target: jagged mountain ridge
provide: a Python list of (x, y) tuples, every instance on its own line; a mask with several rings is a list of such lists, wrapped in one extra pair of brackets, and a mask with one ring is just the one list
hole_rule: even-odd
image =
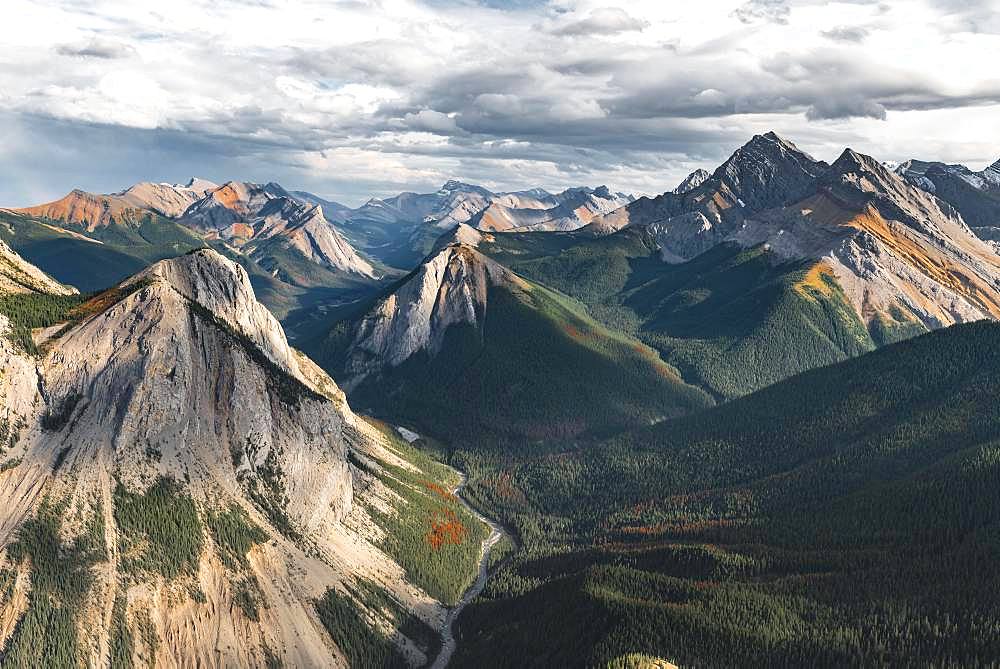
[(363, 258), (325, 217), (322, 208), (295, 197), (278, 184), (270, 183), (262, 185), (232, 181), (220, 186), (202, 179), (193, 178), (185, 185), (143, 182), (115, 194), (97, 195), (78, 190), (55, 202), (11, 211), (42, 220), (50, 220), (71, 229), (80, 228), (100, 241), (106, 238), (112, 241), (133, 236), (143, 224), (169, 226), (175, 223), (209, 240), (219, 239), (236, 246), (247, 245), (260, 231), (265, 233), (247, 247), (248, 254), (271, 259), (270, 265), (280, 268), (282, 261), (273, 259), (275, 249), (290, 249), (312, 263), (365, 280), (375, 279), (379, 275), (369, 261)]
[(895, 171), (914, 185), (949, 203), (959, 211), (966, 222), (979, 237), (995, 244), (1000, 244), (1000, 160), (980, 172), (974, 172), (965, 166), (915, 160), (909, 160), (898, 166)]
[(218, 188), (218, 184), (193, 176), (185, 185), (177, 184), (142, 182), (134, 185), (118, 194), (126, 201), (139, 208), (149, 209), (169, 218), (176, 218), (182, 215), (188, 207), (214, 189)]
[[(373, 629), (394, 623), (370, 602), (350, 594), (360, 587), (380, 589), (432, 630), (443, 620), (444, 608), (408, 579), (402, 567), (384, 551), (383, 531), (369, 509), (393, 508), (386, 487), (371, 477), (383, 461), (418, 471), (394, 453), (385, 438), (352, 413), (337, 385), (307, 358), (289, 347), (279, 324), (255, 298), (245, 271), (214, 251), (204, 250), (155, 264), (113, 290), (93, 298), (59, 333), (45, 332), (42, 357), (34, 361), (0, 336), (0, 394), (3, 398), (4, 443), (0, 449), (0, 568), (5, 585), (0, 597), (0, 650), (6, 666), (49, 666), (63, 662), (105, 665), (111, 656), (161, 665), (262, 666), (278, 661), (288, 666), (331, 666), (354, 661), (333, 639), (315, 603), (338, 590)], [(418, 645), (400, 632), (390, 632), (386, 642), (414, 664), (422, 664), (430, 647)], [(347, 449), (364, 453), (368, 469), (357, 492)], [(53, 557), (59, 559), (60, 579), (55, 585), (44, 576)], [(160, 534), (164, 517), (173, 519), (166, 534)]]
[(437, 193), (422, 195), (405, 193), (381, 202), (394, 208), (404, 217), (411, 218), (422, 215), (421, 221), (446, 231), (463, 222), (484, 230), (494, 231), (518, 229), (548, 229), (571, 230), (586, 224), (594, 215), (611, 211), (631, 200), (629, 196), (613, 192), (605, 186), (594, 188), (571, 188), (557, 194), (549, 193), (543, 189), (509, 192), (493, 192), (485, 188), (456, 181), (448, 181)]
[(822, 263), (816, 274), (831, 273), (849, 296), (860, 317), (868, 323), (877, 318), (894, 324), (918, 323), (927, 328), (1000, 315), (1000, 257), (976, 237), (953, 207), (908, 183), (875, 160), (847, 149), (833, 165), (815, 160), (772, 132), (752, 138), (700, 185), (683, 193), (666, 193), (653, 199), (641, 199), (596, 221), (585, 229), (589, 234), (606, 234), (627, 226), (640, 226), (656, 238), (664, 261), (684, 262), (725, 241), (748, 247), (764, 243), (781, 261), (805, 260)]
[(377, 273), (371, 263), (364, 259), (325, 217), (321, 205), (307, 203), (293, 196), (278, 184), (272, 183), (261, 185), (245, 182), (227, 182), (190, 206), (178, 221), (185, 225), (200, 230), (210, 238), (215, 237), (245, 249), (250, 256), (259, 259), (268, 255), (268, 248), (274, 244), (293, 249), (310, 261), (323, 266), (369, 279), (377, 278)]
[(102, 195), (92, 194), (79, 189), (75, 189), (64, 197), (52, 202), (30, 207), (12, 209), (13, 212), (33, 217), (57, 221), (69, 226), (81, 228), (88, 233), (117, 223), (124, 224), (136, 224), (141, 217), (149, 212), (135, 202), (120, 195)]
[(35, 206), (13, 209), (12, 211), (34, 217), (49, 219), (71, 226), (80, 227), (89, 232), (117, 223), (124, 224), (134, 224), (143, 216), (151, 212), (165, 217), (172, 218), (179, 216), (193, 203), (218, 186), (208, 181), (193, 176), (186, 185), (148, 182), (141, 182), (117, 193), (109, 194), (97, 194), (75, 189), (59, 200)]
[(433, 193), (418, 193), (406, 192), (385, 199), (373, 198), (358, 208), (341, 214), (345, 233), (360, 247), (390, 265), (409, 268), (419, 264), (434, 246), (437, 237), (463, 224), (490, 231), (519, 231), (572, 230), (585, 225), (596, 216), (610, 211), (632, 200), (631, 196), (613, 192), (606, 187), (593, 188), (571, 188), (555, 195), (540, 188), (510, 192), (494, 192), (484, 187), (451, 180)]
[[(568, 189), (556, 195), (543, 194), (536, 202), (524, 202), (525, 198), (518, 193), (514, 202), (508, 203), (510, 196), (500, 197), (468, 221), (471, 226), (484, 231), (569, 231), (577, 229), (587, 224), (596, 217), (610, 212), (631, 201), (632, 197), (613, 192), (604, 185), (594, 189), (585, 187)], [(527, 204), (538, 206), (523, 206)]]
[(815, 191), (815, 179), (827, 169), (826, 163), (816, 160), (773, 132), (757, 135), (737, 151), (698, 186), (679, 192), (668, 192), (654, 198), (643, 197), (591, 223), (583, 229), (592, 234), (608, 234), (629, 225), (646, 226), (663, 239), (664, 253), (675, 258), (689, 258), (713, 246), (738, 227), (748, 215), (760, 210), (791, 204)]

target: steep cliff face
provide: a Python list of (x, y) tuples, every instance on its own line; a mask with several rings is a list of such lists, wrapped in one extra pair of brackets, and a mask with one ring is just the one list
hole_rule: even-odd
[(359, 323), (346, 368), (351, 386), (369, 373), (385, 366), (397, 366), (418, 351), (425, 349), (433, 355), (439, 351), (449, 327), (463, 322), (476, 326), (484, 314), (490, 286), (501, 285), (523, 287), (524, 282), (504, 267), (482, 255), (472, 247), (460, 242), (444, 247), (418, 269), (409, 281), (380, 301)]
[[(77, 308), (71, 321), (44, 343), (41, 356), (32, 360), (0, 338), (0, 387), (8, 432), (0, 456), (0, 569), (11, 587), (0, 594), (0, 648), (10, 666), (42, 666), (62, 658), (95, 666), (107, 664), (111, 656), (163, 666), (262, 666), (279, 659), (286, 666), (345, 665), (348, 651), (333, 639), (315, 604), (332, 590), (348, 593), (375, 586), (433, 628), (443, 615), (441, 605), (408, 581), (402, 568), (382, 549), (385, 535), (371, 516), (370, 491), (355, 499), (349, 447), (378, 448), (377, 439), (361, 427), (335, 383), (306, 358), (289, 347), (279, 324), (256, 300), (245, 270), (213, 251), (204, 250), (159, 263)], [(367, 630), (390, 624), (372, 603), (345, 593)], [(389, 640), (417, 663), (425, 656), (405, 635), (389, 631)], [(61, 560), (59, 582), (46, 580), (52, 560)], [(36, 640), (53, 639), (51, 647)]]
[(320, 205), (306, 205), (288, 198), (274, 199), (261, 209), (254, 230), (253, 240), (249, 246), (251, 255), (260, 256), (269, 243), (276, 243), (296, 249), (305, 258), (320, 265), (374, 279), (378, 275), (371, 264), (361, 257), (333, 225), (328, 222)]

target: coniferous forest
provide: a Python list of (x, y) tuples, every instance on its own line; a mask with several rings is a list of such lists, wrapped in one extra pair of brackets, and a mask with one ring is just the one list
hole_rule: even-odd
[(567, 443), (524, 458), (503, 459), (470, 450), (455, 455), (473, 472), (474, 492), (485, 507), (498, 508), (523, 547), (496, 571), (483, 596), (463, 614), (458, 664), (469, 667), (496, 660), (498, 644), (517, 666), (573, 666), (601, 666), (632, 651), (668, 658), (685, 666), (829, 666), (866, 665), (987, 666), (1000, 655), (1000, 618), (998, 614), (1000, 539), (1000, 415), (996, 410), (1000, 365), (993, 352), (1000, 341), (1000, 325), (980, 322), (926, 335), (835, 366), (818, 369), (726, 405), (594, 443)]

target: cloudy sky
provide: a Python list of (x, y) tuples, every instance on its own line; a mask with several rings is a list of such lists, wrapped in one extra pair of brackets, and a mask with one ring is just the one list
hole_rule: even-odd
[(832, 160), (845, 145), (889, 161), (915, 157), (963, 162), (978, 170), (1000, 157), (1000, 0), (905, 0), (830, 2), (818, 0), (723, 0), (677, 1), (542, 0), (235, 0), (147, 2), (132, 0), (3, 0), (0, 52), (0, 205), (17, 206), (53, 199), (74, 187), (109, 193), (138, 180), (181, 181), (194, 174), (215, 180), (277, 181), (352, 204), (403, 190), (432, 190), (454, 177), (501, 189), (603, 184), (637, 193), (662, 193), (696, 167), (713, 167), (754, 133), (774, 129), (817, 157)]

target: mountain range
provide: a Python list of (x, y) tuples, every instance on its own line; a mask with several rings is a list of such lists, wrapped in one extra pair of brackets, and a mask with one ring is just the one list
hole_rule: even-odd
[[(906, 181), (874, 159), (847, 149), (832, 165), (814, 159), (771, 132), (753, 138), (710, 175), (696, 175), (679, 188), (654, 198), (640, 198), (567, 234), (500, 234), (463, 225), (446, 237), (478, 251), (525, 279), (559, 290), (604, 324), (650, 345), (686, 381), (720, 399), (753, 391), (811, 367), (838, 361), (923, 331), (1000, 315), (1000, 256), (968, 227), (956, 209)], [(464, 307), (465, 319), (452, 316), (428, 321), (424, 316), (445, 303), (434, 295), (475, 295), (483, 289), (467, 286), (467, 273), (446, 274), (434, 267), (441, 255), (431, 256), (418, 272), (403, 280), (393, 294), (372, 297), (368, 310), (385, 313), (398, 332), (422, 332), (418, 348), (435, 358), (450, 326), (473, 322), (474, 307)], [(370, 323), (351, 315), (351, 324), (339, 323), (326, 342), (302, 342), (306, 349), (322, 359), (339, 360), (330, 371), (338, 378), (352, 379), (362, 358), (366, 369), (395, 369), (414, 351), (412, 338), (387, 336), (390, 345), (368, 346)], [(444, 286), (415, 287), (426, 276), (438, 277)], [(446, 355), (444, 364), (455, 372), (454, 356)]]
[(984, 170), (914, 160), (892, 167), (848, 148), (827, 164), (773, 132), (755, 136), (712, 171), (698, 170), (659, 196), (634, 198), (604, 187), (502, 192), (451, 180), (435, 193), (403, 193), (354, 208), (273, 183), (140, 183), (114, 194), (72, 193), (54, 202), (0, 214), (0, 666), (432, 666), (664, 666), (670, 661), (695, 666), (977, 665), (996, 658), (1000, 526), (996, 346), (1000, 337), (999, 164)]

